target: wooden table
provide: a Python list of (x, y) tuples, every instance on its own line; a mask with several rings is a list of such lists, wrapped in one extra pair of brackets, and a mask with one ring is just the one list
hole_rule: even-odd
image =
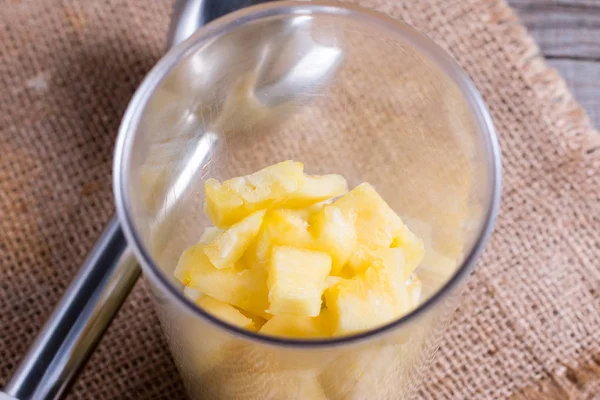
[(587, 111), (596, 127), (600, 129), (600, 0), (508, 0), (539, 45), (540, 49), (550, 65), (558, 70), (564, 78), (577, 99)]

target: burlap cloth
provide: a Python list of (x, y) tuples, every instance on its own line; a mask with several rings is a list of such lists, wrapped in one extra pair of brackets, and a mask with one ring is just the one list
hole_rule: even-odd
[[(420, 396), (425, 399), (531, 399), (600, 399), (600, 153), (597, 136), (580, 106), (573, 99), (558, 75), (544, 64), (537, 48), (503, 0), (369, 0), (362, 3), (401, 18), (424, 32), (453, 55), (472, 78), (490, 107), (504, 153), (504, 198), (496, 231), (467, 289)], [(2, 0), (0, 8), (0, 386), (5, 383), (114, 210), (111, 187), (112, 152), (119, 121), (136, 86), (162, 53), (171, 1), (64, 1)], [(144, 287), (139, 283), (70, 393), (72, 399), (181, 399), (184, 393)]]

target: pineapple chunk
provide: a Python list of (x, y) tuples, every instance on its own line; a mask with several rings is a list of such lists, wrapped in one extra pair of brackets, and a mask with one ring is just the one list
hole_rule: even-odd
[(204, 208), (205, 212), (211, 221), (216, 225), (220, 227), (226, 227), (242, 219), (253, 211), (248, 211), (241, 197), (235, 192), (223, 186), (215, 179), (210, 178), (204, 183), (205, 197), (205, 201)]
[(412, 231), (420, 237), (424, 242), (425, 248), (423, 260), (419, 263), (418, 270), (419, 276), (429, 283), (427, 284), (433, 288), (437, 288), (448, 280), (454, 273), (457, 267), (459, 251), (454, 252), (453, 258), (447, 253), (441, 253), (439, 247), (434, 249), (433, 242), (433, 234), (431, 225), (419, 220), (410, 218), (403, 218)]
[[(205, 228), (202, 234), (198, 243), (204, 245), (208, 244), (214, 240), (218, 236), (224, 231), (220, 229), (215, 227), (208, 227)], [(198, 290), (185, 285), (183, 293), (186, 297), (194, 302), (200, 298), (203, 294)]]
[(374, 252), (377, 258), (374, 262), (374, 264), (383, 265), (386, 270), (389, 280), (389, 282), (395, 293), (398, 304), (403, 313), (408, 312), (410, 308), (411, 303), (407, 286), (407, 282), (411, 276), (407, 274), (406, 264), (403, 250), (398, 248), (383, 248), (377, 250)]
[[(354, 389), (361, 379), (367, 372), (371, 364), (380, 354), (380, 346), (369, 346), (356, 348), (340, 350), (335, 353), (335, 358), (323, 367), (318, 377), (319, 382), (328, 399), (356, 399), (358, 398), (367, 399), (370, 398), (366, 396), (360, 397), (356, 396)], [(371, 395), (376, 392), (372, 392)]]
[(358, 243), (371, 248), (382, 247), (389, 247), (397, 236), (402, 232), (404, 225), (401, 220), (383, 199), (379, 195), (372, 186), (367, 183), (363, 183), (335, 201), (332, 205), (339, 208), (349, 219), (355, 216), (355, 229)]
[[(423, 258), (424, 254), (424, 242), (409, 230), (399, 217), (379, 195), (372, 186), (367, 183), (363, 183), (333, 203), (333, 205), (338, 207), (346, 214), (356, 214), (355, 230), (357, 237), (357, 241), (360, 245), (356, 252), (364, 252), (365, 248), (369, 249), (393, 247), (402, 248), (405, 261), (405, 275), (407, 279), (416, 268)], [(360, 254), (351, 256), (361, 258)]]
[(404, 273), (404, 280), (408, 279), (419, 265), (423, 259), (425, 254), (424, 242), (406, 227), (403, 223), (402, 227), (393, 241), (391, 246), (395, 248), (402, 248), (405, 262)]
[[(252, 320), (256, 331), (260, 330), (262, 327), (268, 320), (266, 316), (264, 312), (262, 317), (255, 314), (249, 312), (242, 309), (238, 309), (244, 316)], [(268, 318), (269, 318), (273, 317), (269, 313)]]
[(202, 295), (200, 291), (187, 286), (185, 286), (183, 292), (184, 296), (194, 302), (199, 299)]
[(202, 244), (206, 244), (205, 245), (210, 243), (225, 231), (223, 230), (215, 227), (209, 226), (204, 229), (203, 234), (202, 234), (198, 243)]
[[(284, 161), (248, 175), (219, 182), (211, 178), (205, 182), (205, 211), (216, 226), (206, 228), (199, 242), (183, 253), (174, 274), (185, 285), (184, 294), (218, 317), (233, 324), (270, 335), (292, 337), (329, 337), (367, 330), (392, 321), (416, 306), (420, 296), (421, 284), (414, 272), (424, 256), (424, 242), (410, 231), (398, 216), (367, 182), (348, 192), (346, 179), (339, 175), (312, 176), (304, 174), (302, 162)], [(326, 308), (321, 306), (324, 297)]]
[(289, 315), (276, 315), (264, 324), (260, 330), (259, 333), (275, 336), (298, 338), (309, 338), (326, 337), (330, 336), (330, 328), (327, 320), (323, 317), (324, 313), (316, 317), (304, 317)]
[(265, 268), (269, 261), (271, 256), (271, 251), (274, 246), (310, 247), (312, 243), (312, 238), (307, 230), (308, 226), (308, 222), (303, 218), (301, 213), (295, 210), (279, 209), (268, 211), (265, 217), (263, 224), (258, 235), (254, 246), (248, 252), (249, 264), (256, 263)]
[(197, 244), (186, 249), (182, 254), (174, 271), (174, 275), (185, 287), (190, 286), (193, 277), (197, 275), (202, 270), (202, 263), (206, 263), (210, 264), (203, 251), (203, 247), (201, 244)]
[(390, 280), (395, 281), (404, 282), (411, 276), (405, 272), (405, 260), (402, 248), (384, 248), (372, 249), (365, 247), (360, 247), (352, 254), (345, 267), (347, 272), (346, 274), (352, 277), (365, 271), (368, 267), (374, 263), (381, 263), (387, 268), (390, 275)]
[(330, 205), (332, 204), (333, 200), (331, 197), (330, 199), (316, 203), (302, 209), (297, 210), (297, 212), (301, 214), (300, 215), (307, 220), (308, 220), (315, 214), (322, 210), (325, 206)]
[(290, 161), (285, 161), (268, 167), (249, 175), (235, 178), (220, 183), (214, 179), (208, 179), (205, 183), (205, 192), (206, 196), (205, 211), (214, 224), (220, 227), (232, 225), (259, 209), (270, 208), (293, 193), (301, 189), (304, 180), (303, 167), (302, 163)]
[(398, 248), (380, 248), (375, 250), (367, 249), (363, 249), (355, 254), (351, 260), (346, 265), (346, 270), (350, 270), (353, 263), (357, 262), (356, 254), (361, 254), (360, 264), (360, 268), (354, 269), (349, 275), (354, 276), (364, 272), (371, 266), (383, 267), (386, 271), (390, 285), (393, 289), (401, 309), (409, 309), (411, 302), (409, 296), (407, 285), (407, 281), (411, 276), (406, 274), (406, 265), (402, 249)]
[(326, 206), (314, 216), (310, 229), (316, 240), (315, 249), (326, 252), (331, 255), (332, 261), (332, 266), (331, 275), (338, 275), (353, 251), (356, 245), (357, 239), (357, 235), (354, 228), (355, 220), (355, 215), (352, 213), (344, 213), (337, 207), (330, 205)]
[(396, 287), (401, 283), (404, 290), (405, 284), (410, 276), (406, 274), (404, 253), (402, 249), (396, 248), (383, 248), (375, 251), (374, 253), (377, 258), (386, 268), (392, 286)]
[(334, 285), (344, 281), (344, 278), (337, 276), (330, 276), (326, 278), (326, 288), (328, 288), (334, 286)]
[(266, 211), (262, 209), (252, 214), (229, 228), (218, 236), (209, 244), (204, 247), (204, 251), (211, 262), (218, 269), (233, 267), (252, 243), (259, 231)]
[(297, 248), (285, 246), (275, 246), (272, 251), (271, 261), (269, 265), (267, 284), (269, 292), (270, 313), (275, 315), (288, 314), (299, 316), (318, 316), (321, 309), (321, 297), (326, 286), (325, 281), (331, 269), (331, 258), (328, 254)]
[(301, 400), (301, 399), (322, 400), (328, 400), (329, 398), (325, 393), (318, 380), (316, 374), (312, 373), (304, 373), (304, 377), (300, 372), (294, 374), (298, 377), (298, 383), (297, 388), (293, 388), (285, 393), (279, 398)]
[(262, 317), (269, 318), (269, 314), (264, 311), (268, 308), (268, 294), (265, 274), (255, 269), (245, 269), (240, 271), (236, 268), (218, 269), (213, 266), (205, 254), (203, 245), (195, 245), (184, 251), (174, 272), (175, 277), (181, 281), (183, 285), (188, 286), (223, 302), (228, 303), (251, 313)]
[(234, 178), (220, 183), (214, 179), (208, 179), (205, 184), (205, 191), (206, 195), (205, 210), (210, 219), (218, 226), (228, 226), (242, 219), (256, 210), (276, 207), (291, 208), (303, 208), (346, 193), (348, 189), (346, 179), (339, 175), (310, 176), (303, 173), (303, 164), (291, 161), (286, 161), (270, 166), (250, 175)]
[(422, 291), (422, 283), (417, 276), (413, 276), (409, 282), (406, 287), (407, 288), (409, 305), (410, 309), (414, 309), (419, 305)]
[(254, 331), (256, 330), (253, 320), (245, 316), (235, 308), (229, 304), (222, 302), (209, 296), (203, 295), (196, 300), (196, 304), (209, 313), (218, 318), (232, 325)]
[(406, 311), (406, 304), (400, 297), (391, 283), (388, 271), (383, 265), (375, 263), (363, 273), (352, 279), (343, 281), (325, 290), (325, 299), (328, 311), (331, 316), (335, 335), (342, 335), (371, 329), (392, 321), (397, 318)]
[(288, 353), (250, 343), (242, 343), (235, 341), (227, 346), (223, 346), (218, 353), (219, 357), (219, 363), (213, 362), (211, 369), (204, 368), (204, 361), (201, 366), (205, 373), (195, 376), (199, 383), (199, 391), (201, 398), (217, 399), (254, 400), (258, 399), (271, 400), (327, 400), (317, 379), (317, 373), (314, 369), (314, 362), (309, 362), (305, 368), (303, 362), (298, 360), (298, 357), (290, 358)]
[(457, 260), (448, 257), (438, 252), (432, 248), (427, 248), (423, 261), (419, 267), (418, 274), (430, 287), (437, 288), (446, 282), (455, 273), (457, 266)]
[(348, 192), (348, 187), (346, 179), (342, 175), (329, 174), (331, 175), (315, 176), (305, 175), (301, 188), (287, 197), (281, 206), (288, 208), (304, 208), (323, 201), (343, 194)]
[(303, 183), (304, 178), (303, 167), (302, 163), (288, 160), (265, 168), (261, 170), (246, 176), (234, 178), (224, 182), (223, 186), (238, 193), (242, 200), (248, 204), (263, 208), (260, 204), (268, 205), (273, 202), (277, 202), (300, 189)]

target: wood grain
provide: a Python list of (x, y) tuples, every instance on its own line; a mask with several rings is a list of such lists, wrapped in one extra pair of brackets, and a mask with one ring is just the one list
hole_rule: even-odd
[(564, 78), (577, 99), (586, 109), (596, 127), (600, 127), (600, 0), (508, 0), (537, 42), (543, 54), (547, 59), (550, 65), (558, 70)]
[(585, 107), (596, 128), (600, 128), (600, 62), (563, 59), (552, 59), (548, 61), (550, 65), (558, 70), (567, 82), (576, 99)]

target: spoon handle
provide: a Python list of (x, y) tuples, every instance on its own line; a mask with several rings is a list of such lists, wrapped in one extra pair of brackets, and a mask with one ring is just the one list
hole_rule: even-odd
[[(39, 400), (60, 399), (89, 357), (139, 277), (140, 271), (137, 261), (128, 247), (117, 218), (113, 217), (47, 321), (5, 388), (0, 394), (0, 399)], [(172, 20), (167, 37), (167, 48), (174, 46), (187, 38), (203, 25), (225, 14), (247, 6), (264, 2), (264, 0), (177, 0), (174, 7)]]
[(129, 251), (117, 219), (113, 217), (108, 226), (97, 242), (32, 345), (5, 389), (5, 393), (21, 400), (36, 399), (56, 399), (61, 397), (77, 373), (89, 357), (140, 275), (140, 270), (134, 257)]

